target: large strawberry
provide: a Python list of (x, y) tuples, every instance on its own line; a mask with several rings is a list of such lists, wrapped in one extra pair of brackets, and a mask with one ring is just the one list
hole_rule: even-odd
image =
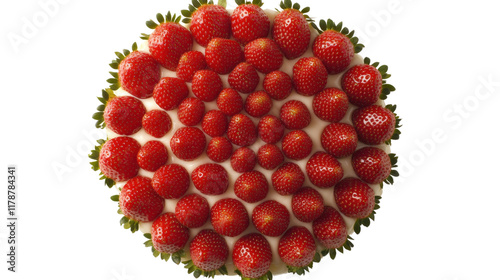
[(372, 105), (370, 106), (356, 109), (352, 115), (353, 124), (358, 136), (359, 140), (364, 143), (370, 145), (378, 145), (390, 140), (395, 132), (397, 123), (395, 114), (390, 109), (377, 105)]
[(206, 140), (205, 136), (202, 131), (198, 128), (194, 127), (181, 127), (175, 132), (170, 141), (170, 146), (173, 153), (176, 157), (183, 160), (190, 161), (195, 159), (201, 155), (204, 151), (206, 146)]
[(206, 198), (198, 194), (193, 194), (185, 196), (178, 201), (175, 208), (175, 215), (178, 221), (185, 226), (189, 228), (197, 228), (203, 226), (209, 218), (210, 207)]
[(244, 56), (246, 61), (252, 65), (260, 72), (266, 74), (279, 69), (283, 63), (283, 55), (280, 50), (276, 42), (268, 38), (259, 38), (245, 45), (244, 52)]
[(228, 274), (225, 268), (225, 264), (229, 254), (229, 248), (224, 238), (214, 231), (210, 229), (204, 229), (195, 236), (189, 245), (189, 249), (191, 260), (186, 262), (185, 268), (196, 277), (200, 275), (203, 275), (207, 277), (214, 277), (217, 271), (222, 274)]
[(347, 237), (347, 230), (345, 222), (339, 212), (332, 207), (326, 205), (322, 214), (317, 219), (313, 221), (313, 232), (318, 241), (325, 247), (329, 249), (333, 249), (341, 247), (346, 241)]
[(120, 96), (118, 97), (114, 97), (109, 100), (106, 105), (103, 118), (107, 128), (120, 135), (132, 135), (141, 129), (142, 125), (142, 119), (146, 111), (145, 107), (141, 101), (131, 96)]
[(232, 117), (229, 123), (227, 134), (230, 141), (234, 144), (240, 146), (248, 146), (254, 143), (257, 139), (257, 129), (255, 125), (249, 117), (245, 115), (241, 114), (237, 114)]
[(324, 200), (321, 194), (316, 190), (310, 187), (301, 187), (292, 197), (292, 202), (291, 204), (293, 213), (297, 219), (303, 222), (311, 222), (318, 218), (323, 212), (324, 208)]
[(290, 216), (287, 208), (282, 204), (274, 200), (268, 200), (261, 203), (255, 207), (252, 213), (252, 222), (258, 231), (265, 235), (274, 237), (279, 236), (287, 229), (290, 221)]
[(350, 177), (344, 179), (337, 184), (334, 189), (334, 193), (335, 201), (341, 213), (349, 217), (360, 219), (366, 218), (373, 212), (375, 205), (375, 195), (373, 189), (364, 182), (356, 178)]
[(151, 110), (144, 115), (142, 119), (142, 126), (147, 133), (152, 136), (156, 138), (161, 138), (171, 130), (172, 126), (172, 121), (168, 113), (162, 110)]
[(390, 156), (382, 150), (378, 148), (374, 147), (365, 147), (358, 150), (353, 154), (351, 159), (352, 163), (353, 169), (358, 177), (359, 177), (364, 181), (370, 184), (378, 184), (384, 181), (391, 174), (391, 170), (392, 166)]
[(305, 176), (301, 168), (296, 164), (292, 162), (287, 162), (280, 166), (277, 170), (273, 172), (271, 179), (272, 180), (272, 184), (276, 192), (281, 195), (288, 195), (293, 194), (303, 186), (305, 180)]
[(155, 191), (161, 196), (166, 199), (177, 199), (183, 196), (189, 188), (190, 182), (189, 174), (186, 169), (182, 166), (177, 164), (170, 164), (163, 166), (156, 171), (153, 176), (152, 185)]
[(338, 122), (342, 120), (348, 110), (349, 104), (347, 96), (342, 90), (335, 88), (325, 88), (324, 90), (314, 96), (313, 101), (312, 107), (314, 112), (316, 116), (322, 120), (329, 122)]
[(219, 74), (227, 74), (241, 62), (244, 60), (244, 55), (240, 45), (235, 41), (230, 39), (218, 38), (213, 38), (208, 44), (205, 50), (206, 61), (208, 66), (213, 70)]
[(306, 14), (309, 10), (309, 6), (301, 10), (297, 2), (293, 6), (291, 1), (282, 1), (280, 6), (283, 10), (275, 16), (272, 34), (273, 38), (286, 57), (291, 60), (300, 56), (306, 52), (310, 42), (311, 33), (308, 22), (312, 20)]
[(232, 256), (233, 262), (239, 273), (242, 277), (249, 278), (257, 278), (270, 274), (269, 270), (272, 262), (272, 253), (270, 244), (265, 237), (258, 233), (251, 233), (242, 237), (234, 244)]
[(163, 211), (165, 200), (156, 193), (151, 184), (151, 178), (137, 176), (127, 182), (123, 187), (120, 193), (119, 202), (121, 212), (128, 218), (138, 222), (148, 222), (152, 221), (161, 214), (162, 210)]
[(212, 207), (211, 210), (211, 215), (210, 220), (215, 231), (221, 235), (233, 237), (241, 234), (249, 225), (249, 220), (248, 213), (245, 207), (239, 200), (231, 198), (219, 199)]
[(234, 192), (237, 197), (249, 203), (254, 203), (263, 200), (267, 196), (269, 188), (267, 180), (265, 176), (261, 172), (257, 171), (253, 171), (249, 172), (246, 172), (239, 176), (236, 180), (234, 184)]
[[(341, 180), (344, 174), (343, 170), (339, 162), (331, 155), (324, 152), (317, 152), (311, 156), (306, 165), (306, 171), (311, 183), (320, 188), (328, 188), (332, 187)], [(323, 171), (328, 170), (328, 173)]]
[(328, 74), (326, 69), (322, 62), (318, 58), (314, 57), (303, 57), (297, 61), (293, 67), (293, 82), (296, 89), (299, 94), (307, 96), (312, 96), (318, 93), (324, 89), (327, 83), (328, 78)]
[(184, 247), (187, 242), (189, 238), (189, 229), (183, 226), (175, 217), (174, 213), (167, 212), (162, 215), (155, 220), (152, 225), (151, 232), (151, 238), (154, 247), (158, 252), (171, 254), (179, 251)]
[(153, 97), (155, 102), (163, 109), (168, 111), (177, 108), (182, 101), (188, 96), (189, 90), (185, 82), (178, 78), (170, 77), (163, 77), (155, 87), (153, 91)]
[(149, 141), (142, 146), (137, 155), (137, 161), (140, 167), (145, 170), (152, 172), (154, 172), (162, 166), (166, 164), (168, 160), (168, 150), (162, 142), (153, 140)]
[(308, 265), (312, 263), (314, 257), (316, 252), (316, 246), (314, 238), (307, 228), (302, 226), (295, 226), (288, 229), (279, 240), (278, 248), (278, 252), (281, 259), (288, 267), (289, 272), (294, 272), (300, 274), (298, 275), (304, 274), (304, 269), (308, 271)]
[(184, 17), (187, 17), (182, 21), (185, 23), (190, 23), (190, 30), (197, 43), (204, 47), (206, 47), (212, 38), (229, 38), (231, 35), (231, 19), (229, 14), (224, 7), (210, 3), (206, 0), (194, 0), (187, 10), (182, 10), (181, 12)]
[(333, 123), (325, 127), (321, 135), (321, 144), (325, 151), (337, 158), (345, 157), (352, 154), (355, 150), (358, 142), (358, 138), (355, 129), (351, 125), (343, 123)]
[(242, 0), (236, 0), (238, 7), (233, 12), (231, 16), (231, 26), (233, 35), (240, 43), (244, 45), (256, 39), (267, 37), (270, 29), (270, 21), (266, 13), (260, 8), (263, 4), (261, 0), (251, 1), (253, 2)]
[(237, 149), (236, 149), (232, 155), (230, 160), (232, 169), (239, 173), (248, 172), (253, 170), (257, 162), (257, 157), (254, 151), (250, 149), (247, 147), (241, 147)]
[(207, 163), (197, 167), (193, 170), (191, 174), (191, 178), (195, 187), (202, 193), (206, 195), (219, 195), (225, 193), (227, 189), (229, 184), (228, 179), (228, 174), (226, 170), (221, 165), (213, 163)]
[(106, 141), (100, 149), (99, 158), (99, 167), (101, 171), (106, 177), (118, 182), (128, 180), (136, 176), (139, 170), (139, 166), (137, 160), (137, 155), (141, 147), (141, 146), (135, 139), (128, 137), (117, 137)]

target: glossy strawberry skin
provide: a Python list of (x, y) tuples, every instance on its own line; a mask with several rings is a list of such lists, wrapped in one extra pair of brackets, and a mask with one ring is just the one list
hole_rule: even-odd
[(288, 211), (286, 207), (280, 203), (274, 200), (268, 200), (261, 203), (255, 207), (252, 213), (252, 222), (258, 231), (265, 235), (274, 237), (279, 236), (285, 232), (288, 227), (290, 220), (290, 216)]
[(245, 45), (244, 52), (244, 56), (245, 60), (256, 68), (260, 72), (266, 74), (280, 69), (280, 68), (283, 63), (283, 55), (279, 49), (278, 45), (273, 40), (266, 38), (261, 38), (253, 41)]
[(171, 164), (160, 167), (154, 174), (152, 180), (152, 185), (154, 189), (159, 195), (165, 199), (176, 199), (180, 198), (185, 194), (189, 187), (190, 181), (189, 174), (185, 168), (180, 165), (176, 164)]
[(342, 158), (351, 155), (355, 151), (358, 142), (358, 138), (355, 129), (351, 125), (343, 123), (333, 123), (325, 127), (321, 135), (321, 143), (324, 150), (330, 154), (337, 158)]
[(295, 216), (299, 221), (306, 222), (311, 222), (318, 218), (323, 212), (324, 208), (324, 200), (321, 194), (316, 190), (310, 187), (303, 187), (296, 192), (292, 197), (292, 211)]
[(193, 39), (191, 33), (183, 26), (177, 23), (167, 22), (157, 26), (153, 32), (149, 37), (148, 44), (149, 50), (152, 56), (165, 68), (172, 71), (176, 71), (181, 55), (191, 50), (193, 45)]
[(231, 19), (229, 14), (224, 7), (217, 5), (206, 4), (201, 6), (192, 14), (190, 30), (197, 43), (204, 47), (206, 47), (213, 38), (229, 38), (231, 34)]
[(218, 74), (227, 74), (231, 72), (238, 64), (244, 60), (244, 55), (242, 50), (240, 44), (235, 41), (230, 39), (219, 38), (215, 38), (210, 41), (205, 50), (206, 61), (208, 66)]
[(228, 77), (228, 82), (231, 87), (232, 88), (242, 93), (250, 93), (254, 92), (259, 83), (260, 78), (255, 67), (248, 63), (242, 62), (232, 69)]
[(153, 97), (156, 103), (163, 109), (168, 111), (177, 108), (182, 101), (188, 96), (189, 90), (185, 82), (180, 79), (172, 77), (163, 77), (160, 81), (155, 87), (153, 93)]
[(282, 165), (273, 173), (271, 178), (273, 187), (278, 194), (283, 195), (289, 195), (293, 194), (302, 187), (305, 181), (305, 176), (300, 167), (296, 164), (292, 162), (287, 162)]
[(242, 114), (235, 114), (231, 119), (228, 126), (227, 135), (230, 141), (234, 144), (240, 146), (248, 146), (253, 144), (257, 139), (257, 129), (255, 125), (251, 119), (247, 116)]
[(257, 162), (257, 157), (254, 151), (246, 147), (241, 147), (237, 149), (236, 149), (230, 159), (231, 165), (234, 171), (239, 172), (237, 173), (249, 172), (253, 170)]
[(307, 133), (302, 130), (295, 130), (290, 132), (283, 138), (282, 143), (282, 149), (285, 156), (290, 159), (295, 160), (300, 160), (306, 158), (310, 154), (312, 150), (313, 144), (312, 140)]
[(207, 147), (207, 155), (212, 161), (220, 163), (225, 161), (231, 157), (233, 150), (233, 148), (231, 142), (225, 137), (215, 137), (210, 140)]
[(231, 16), (231, 22), (232, 32), (237, 41), (244, 45), (254, 40), (259, 38), (263, 38), (267, 37), (270, 29), (270, 21), (267, 15), (258, 5), (250, 4), (243, 4), (236, 7)]
[(175, 215), (178, 221), (183, 225), (189, 228), (197, 228), (203, 226), (209, 218), (210, 207), (207, 200), (203, 196), (196, 194), (192, 194), (182, 197), (177, 203), (175, 209)]
[(356, 151), (352, 156), (351, 160), (353, 168), (357, 176), (364, 181), (370, 184), (379, 184), (383, 182), (390, 174), (392, 166), (390, 160), (389, 155), (382, 150), (378, 148), (374, 147), (365, 147)]
[(329, 249), (333, 249), (341, 247), (346, 242), (347, 238), (347, 230), (345, 222), (339, 212), (334, 208), (329, 206), (325, 206), (323, 212), (320, 217), (313, 221), (313, 234), (321, 244), (325, 247)]
[(159, 252), (171, 254), (176, 252), (180, 250), (184, 247), (187, 242), (189, 238), (189, 229), (185, 227), (175, 218), (175, 214), (167, 212), (162, 215), (156, 219), (153, 223), (151, 230), (151, 239), (153, 243), (154, 248)]
[(148, 134), (156, 138), (161, 138), (171, 130), (172, 126), (172, 121), (168, 113), (162, 110), (151, 110), (144, 115), (142, 119), (142, 126)]
[(206, 69), (207, 65), (204, 54), (199, 51), (190, 51), (183, 54), (182, 55), (179, 60), (179, 63), (176, 70), (176, 74), (178, 78), (186, 82), (191, 82), (194, 75), (197, 71)]
[(288, 97), (291, 93), (293, 89), (293, 85), (291, 77), (283, 71), (276, 70), (267, 74), (264, 78), (263, 82), (263, 86), (265, 90), (273, 99), (278, 100), (282, 100)]
[(229, 116), (232, 116), (241, 112), (244, 107), (244, 103), (243, 99), (237, 91), (231, 88), (226, 88), (221, 91), (217, 98), (216, 103), (218, 108), (225, 114)]
[(277, 168), (284, 160), (284, 157), (282, 152), (276, 145), (272, 144), (265, 144), (258, 149), (257, 156), (257, 160), (260, 166), (267, 170), (273, 170)]
[(147, 222), (152, 221), (162, 213), (164, 206), (165, 200), (155, 192), (151, 184), (151, 179), (145, 177), (137, 176), (128, 181), (123, 187), (120, 193), (119, 200), (120, 209), (126, 217), (139, 222)]
[(254, 203), (263, 200), (267, 195), (269, 188), (267, 180), (265, 176), (261, 172), (257, 171), (252, 171), (250, 172), (246, 172), (239, 176), (236, 180), (234, 186), (234, 191), (236, 196), (246, 202), (250, 203)]
[(149, 141), (142, 146), (137, 155), (137, 161), (140, 167), (145, 170), (152, 172), (156, 171), (158, 169), (162, 166), (166, 164), (168, 160), (168, 150), (162, 142), (153, 140)]
[(161, 71), (160, 64), (157, 63), (151, 55), (137, 51), (131, 53), (124, 59), (120, 62), (118, 70), (119, 80), (121, 87), (130, 94), (138, 98), (144, 99), (152, 96), (154, 88), (161, 78)]
[(212, 137), (219, 137), (223, 136), (226, 132), (228, 127), (228, 122), (227, 118), (225, 114), (218, 110), (209, 110), (205, 115), (202, 120), (202, 130), (208, 135)]
[(351, 68), (343, 75), (341, 80), (342, 88), (348, 96), (350, 102), (355, 105), (361, 107), (365, 107), (376, 103), (382, 91), (382, 84), (383, 82), (381, 73), (374, 67), (370, 65), (363, 65), (355, 65)]
[(280, 118), (283, 122), (286, 128), (291, 129), (302, 129), (308, 126), (311, 121), (311, 115), (306, 105), (300, 101), (296, 100), (291, 100), (283, 104), (280, 110)]
[(201, 122), (202, 119), (205, 114), (205, 106), (203, 102), (199, 99), (194, 97), (189, 97), (184, 99), (179, 106), (177, 113), (179, 121), (186, 126), (194, 126)]
[(249, 224), (249, 220), (248, 213), (246, 209), (242, 203), (236, 199), (231, 198), (219, 199), (212, 207), (211, 210), (211, 222), (213, 227), (216, 232), (222, 235), (227, 236), (233, 237), (239, 235), (247, 228)]
[(331, 122), (338, 122), (342, 120), (345, 115), (347, 111), (349, 106), (349, 102), (346, 94), (342, 90), (335, 88), (327, 88), (314, 96), (312, 105), (313, 111), (317, 117), (324, 121)]
[(270, 245), (266, 238), (257, 233), (250, 233), (240, 238), (235, 244), (233, 250), (232, 257), (234, 265), (241, 273), (243, 277), (252, 278), (257, 278), (263, 276), (269, 271), (272, 261), (272, 253)]
[(279, 240), (278, 248), (278, 252), (281, 259), (287, 266), (294, 267), (303, 267), (309, 265), (313, 260), (314, 256), (316, 252), (316, 246), (314, 238), (307, 228), (302, 226), (293, 226), (287, 230)]
[[(331, 155), (324, 152), (316, 152), (308, 161), (306, 165), (306, 172), (312, 184), (320, 188), (331, 188), (338, 182), (342, 179), (344, 173), (342, 168), (339, 162)], [(328, 170), (328, 172), (324, 172), (324, 170)]]
[(359, 140), (364, 143), (370, 145), (378, 145), (390, 140), (394, 133), (396, 122), (395, 116), (389, 109), (376, 105), (372, 105), (367, 107), (357, 109), (353, 112), (352, 117), (353, 124), (358, 136)]
[(223, 84), (221, 79), (217, 73), (211, 70), (198, 70), (194, 75), (192, 81), (192, 91), (195, 96), (201, 100), (205, 102), (210, 102), (215, 100), (223, 88)]
[(324, 64), (329, 74), (338, 74), (345, 70), (350, 64), (354, 55), (354, 47), (349, 38), (341, 33), (334, 30), (326, 30), (315, 39), (312, 48), (314, 56), (319, 58)]
[(375, 204), (375, 197), (373, 189), (371, 188), (364, 182), (359, 179), (350, 177), (352, 178), (346, 178), (341, 181), (335, 186), (334, 193), (335, 201), (341, 213), (349, 217), (360, 219), (368, 217), (373, 212)]
[(195, 168), (191, 174), (191, 178), (195, 187), (202, 193), (206, 195), (220, 195), (226, 192), (229, 185), (228, 178), (228, 174), (226, 170), (221, 165), (213, 163), (206, 163)]
[(183, 160), (190, 161), (195, 159), (201, 155), (204, 151), (206, 146), (206, 140), (205, 136), (202, 131), (195, 127), (181, 127), (175, 132), (170, 141), (170, 146), (173, 153), (176, 157)]
[(225, 264), (229, 254), (229, 248), (224, 238), (214, 231), (210, 229), (204, 229), (197, 234), (190, 243), (189, 250), (191, 259), (194, 265), (200, 269), (206, 271), (213, 271), (219, 269)]
[(272, 101), (269, 95), (264, 91), (259, 91), (251, 93), (246, 99), (245, 102), (245, 110), (251, 117), (259, 118), (267, 114), (271, 109), (273, 105)]
[(145, 107), (141, 101), (133, 97), (127, 96), (119, 96), (111, 99), (106, 105), (104, 112), (104, 120), (107, 128), (120, 135), (132, 135), (141, 129), (142, 125), (142, 119), (146, 111)]
[(294, 86), (298, 93), (305, 96), (312, 96), (318, 93), (324, 89), (327, 83), (328, 78), (328, 74), (326, 69), (322, 62), (318, 58), (314, 57), (305, 57), (300, 59), (294, 64), (293, 71), (293, 77), (292, 77)]
[(280, 141), (283, 137), (285, 128), (284, 125), (280, 119), (272, 115), (268, 115), (263, 117), (259, 120), (258, 127), (258, 133), (260, 138), (266, 143), (270, 144), (274, 144)]
[(99, 157), (99, 166), (102, 173), (107, 177), (117, 182), (126, 181), (136, 176), (139, 169), (139, 166), (137, 162), (137, 154), (142, 146), (137, 141), (132, 138), (123, 136), (125, 137), (118, 137), (110, 139), (102, 146)]
[(309, 46), (311, 33), (307, 22), (303, 14), (297, 10), (293, 9), (285, 9), (275, 16), (272, 36), (287, 59), (291, 60), (304, 54), (308, 47)]

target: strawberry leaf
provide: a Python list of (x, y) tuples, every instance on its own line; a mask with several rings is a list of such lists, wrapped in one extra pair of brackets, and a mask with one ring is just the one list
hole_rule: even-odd
[[(367, 227), (371, 224), (370, 220), (374, 221), (375, 219), (376, 209), (377, 211), (380, 207), (379, 205), (381, 198), (381, 196), (375, 196), (375, 204), (374, 209), (372, 212), (368, 217), (360, 219), (357, 219), (354, 225), (354, 230), (356, 234), (359, 234), (361, 230), (361, 226), (363, 226)], [(344, 248), (346, 247), (342, 247), (340, 248)]]
[(226, 0), (218, 0), (218, 5), (223, 7), (226, 8), (227, 4)]

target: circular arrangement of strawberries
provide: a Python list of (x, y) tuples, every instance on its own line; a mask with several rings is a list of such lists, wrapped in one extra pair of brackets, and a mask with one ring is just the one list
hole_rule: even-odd
[(279, 12), (263, 11), (261, 0), (236, 0), (237, 8), (229, 13), (224, 6), (203, 0), (196, 0), (182, 13), (184, 25), (180, 24), (181, 16), (159, 14), (145, 24), (154, 31), (141, 35), (145, 43), (119, 53), (110, 65), (113, 69), (109, 89), (104, 89), (96, 115), (97, 127), (107, 128), (109, 140), (101, 140), (91, 154), (93, 170), (99, 170), (107, 186), (118, 186), (120, 193), (111, 198), (119, 203), (122, 225), (134, 232), (141, 228), (155, 257), (183, 264), (195, 277), (237, 273), (244, 279), (269, 279), (273, 273), (290, 272), (302, 274), (328, 254), (333, 260), (337, 253), (352, 249), (351, 232), (359, 233), (361, 226), (368, 226), (379, 206), (382, 184), (393, 184), (397, 157), (388, 153), (390, 141), (399, 137), (399, 120), (393, 105), (384, 105), (383, 101), (395, 88), (386, 82), (388, 67), (356, 55), (364, 48), (348, 29), (330, 20), (321, 20), (317, 26), (307, 14), (310, 10), (288, 0), (281, 3)]

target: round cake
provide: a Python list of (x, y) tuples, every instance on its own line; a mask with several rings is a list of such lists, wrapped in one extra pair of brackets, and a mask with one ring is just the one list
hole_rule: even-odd
[(110, 65), (112, 69), (109, 88), (103, 90), (98, 111), (93, 117), (98, 128), (106, 129), (108, 138), (100, 141), (90, 156), (93, 169), (100, 172), (105, 184), (119, 191), (110, 198), (119, 203), (120, 224), (133, 232), (142, 231), (154, 256), (180, 264), (196, 277), (223, 274), (237, 274), (244, 278), (268, 279), (275, 275), (289, 272), (303, 274), (324, 257), (334, 259), (337, 253), (353, 248), (351, 235), (360, 232), (362, 226), (368, 226), (379, 206), (383, 184), (392, 184), (397, 158), (390, 150), (391, 141), (399, 138), (400, 119), (395, 113), (396, 106), (383, 103), (395, 88), (388, 83), (388, 67), (358, 55), (364, 47), (349, 29), (329, 19), (315, 22), (308, 16), (309, 8), (285, 1), (276, 9), (263, 9), (260, 1), (236, 0), (237, 9), (227, 11), (224, 0), (217, 4), (196, 0), (178, 15), (168, 12), (146, 22), (152, 34), (142, 34), (141, 41), (132, 45), (132, 49), (117, 53)]

